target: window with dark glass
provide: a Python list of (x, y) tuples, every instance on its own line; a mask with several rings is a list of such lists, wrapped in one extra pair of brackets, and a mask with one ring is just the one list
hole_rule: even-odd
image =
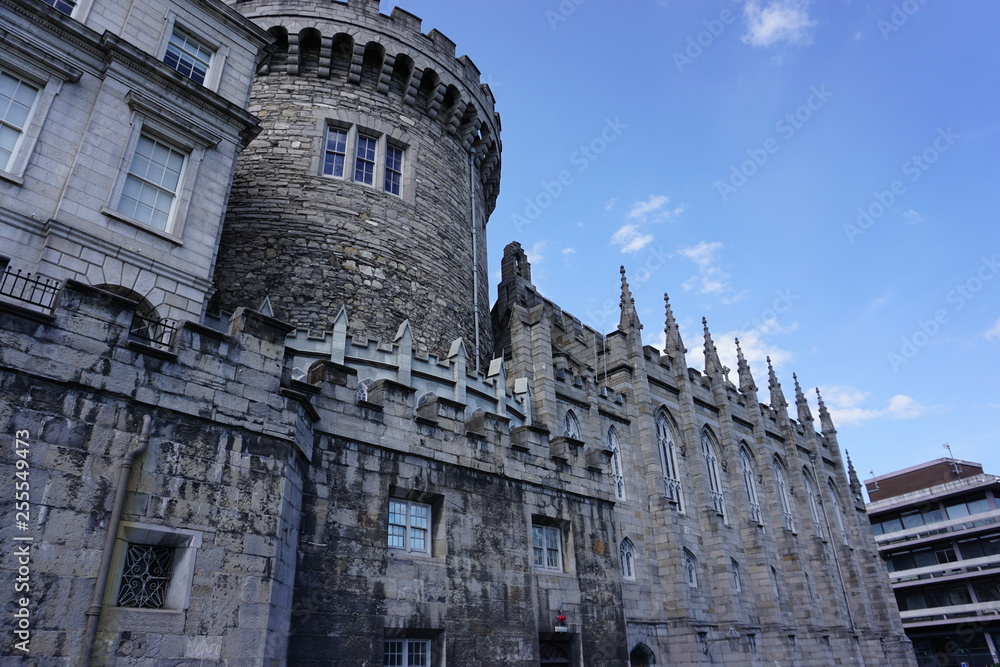
[(327, 127), (326, 146), (325, 145), (323, 174), (340, 178), (344, 177), (346, 159), (347, 143), (347, 131), (343, 129), (332, 127)]
[(430, 505), (395, 499), (390, 499), (389, 507), (388, 546), (393, 549), (399, 549), (412, 552), (423, 553), (430, 553), (430, 542), (429, 533), (431, 521), (431, 509)]
[(430, 665), (431, 649), (429, 640), (423, 639), (394, 639), (384, 641), (384, 650), (383, 667), (426, 667)]
[(385, 191), (395, 195), (399, 195), (401, 191), (403, 160), (403, 150), (393, 145), (387, 145), (385, 157), (385, 166), (384, 189)]
[(21, 78), (0, 69), (0, 169), (7, 169), (10, 164), (12, 157), (19, 145), (26, 125), (37, 96), (39, 89)]
[(76, 5), (75, 0), (44, 0), (42, 1), (68, 16), (72, 14), (72, 12)]
[(373, 185), (374, 181), (378, 140), (374, 137), (368, 135), (358, 134), (358, 140), (355, 156), (355, 166), (354, 181), (369, 185)]
[(562, 554), (562, 532), (560, 528), (552, 526), (532, 525), (533, 559), (535, 568), (554, 571), (563, 571)]
[(160, 609), (164, 607), (174, 552), (174, 548), (170, 547), (129, 543), (127, 547), (117, 603), (121, 607)]
[(167, 46), (164, 61), (168, 66), (200, 84), (204, 84), (211, 61), (213, 52), (187, 33), (179, 29), (175, 28)]

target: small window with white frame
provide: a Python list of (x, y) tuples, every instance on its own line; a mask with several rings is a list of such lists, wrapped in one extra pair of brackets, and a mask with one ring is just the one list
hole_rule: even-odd
[(323, 170), (323, 175), (339, 178), (343, 178), (345, 171), (348, 133), (345, 129), (328, 125), (326, 134)]
[(430, 505), (394, 498), (389, 500), (388, 542), (388, 548), (415, 553), (431, 554), (431, 532), (432, 510)]
[(621, 564), (622, 575), (625, 580), (636, 580), (635, 568), (634, 545), (630, 539), (626, 537), (621, 542), (619, 552)]
[(68, 16), (72, 15), (72, 13), (77, 4), (76, 0), (42, 0), (47, 4), (53, 7), (62, 13)]
[(547, 525), (543, 525), (535, 523), (532, 528), (533, 562), (536, 569), (558, 572), (564, 571), (562, 549), (563, 551), (563, 539), (561, 527)]
[(117, 206), (117, 211), (130, 219), (168, 233), (172, 232), (175, 205), (187, 158), (187, 154), (144, 132), (139, 137), (133, 153)]
[(344, 121), (330, 121), (326, 127), (323, 140), (320, 171), (321, 175), (375, 187), (381, 187), (383, 191), (399, 197), (403, 196), (407, 147), (392, 138)]
[(378, 144), (378, 139), (373, 136), (359, 133), (356, 146), (355, 158), (354, 181), (368, 185), (373, 185), (375, 178), (376, 157)]
[(426, 667), (432, 664), (431, 659), (431, 641), (427, 639), (387, 639), (384, 643), (383, 667)]
[(198, 83), (204, 85), (211, 65), (214, 51), (203, 44), (187, 32), (175, 26), (167, 46), (163, 61), (170, 67)]
[(8, 170), (23, 142), (23, 138), (31, 117), (40, 89), (33, 83), (0, 68), (0, 169)]

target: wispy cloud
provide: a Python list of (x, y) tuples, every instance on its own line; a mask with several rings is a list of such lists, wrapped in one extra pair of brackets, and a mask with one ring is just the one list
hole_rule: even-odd
[(711, 242), (703, 241), (695, 245), (683, 248), (677, 252), (682, 256), (694, 262), (698, 269), (698, 273), (684, 281), (682, 285), (683, 289), (701, 294), (717, 296), (726, 304), (734, 303), (742, 298), (747, 292), (732, 293), (730, 282), (730, 274), (721, 268), (719, 256), (724, 244), (720, 242)]
[(922, 222), (924, 218), (920, 213), (915, 210), (911, 209), (903, 213), (903, 218), (906, 223), (911, 224), (916, 224)]
[(830, 410), (834, 423), (838, 425), (849, 426), (883, 418), (898, 420), (915, 419), (931, 412), (934, 408), (920, 404), (915, 398), (904, 394), (893, 395), (884, 407), (870, 407), (868, 403), (869, 393), (853, 387), (845, 386), (832, 386), (821, 389), (824, 400)]
[(534, 267), (542, 263), (545, 259), (545, 250), (547, 245), (547, 241), (537, 241), (529, 248), (524, 251), (530, 264)]
[[(611, 243), (620, 247), (622, 253), (632, 253), (640, 250), (656, 239), (650, 227), (666, 221), (681, 214), (684, 210), (684, 206), (668, 207), (669, 196), (654, 194), (645, 199), (633, 203), (625, 217), (625, 222), (612, 234)], [(604, 210), (609, 210), (606, 205)]]
[(767, 47), (783, 42), (794, 44), (809, 44), (812, 39), (811, 32), (817, 21), (810, 19), (808, 12), (808, 0), (767, 0), (763, 3), (759, 0), (749, 0), (743, 9), (747, 32), (742, 38), (743, 42), (755, 47)]
[(1000, 318), (983, 334), (986, 340), (991, 342), (1000, 340)]
[(619, 228), (612, 236), (611, 241), (613, 244), (621, 246), (621, 252), (626, 253), (630, 253), (639, 251), (654, 240), (654, 235), (642, 232), (636, 224), (630, 223), (626, 223)]

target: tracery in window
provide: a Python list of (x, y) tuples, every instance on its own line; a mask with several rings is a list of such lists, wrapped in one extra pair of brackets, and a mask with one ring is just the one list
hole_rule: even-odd
[(635, 573), (634, 552), (634, 546), (629, 538), (625, 538), (621, 541), (619, 550), (622, 574), (623, 578), (633, 581), (636, 577)]
[(811, 517), (816, 535), (821, 538), (825, 536), (822, 524), (822, 517), (816, 494), (810, 473), (804, 470), (803, 473), (803, 480)]
[(744, 443), (740, 450), (741, 464), (748, 505), (752, 519), (759, 524), (763, 525), (763, 517), (758, 497), (756, 485), (756, 474), (754, 468), (752, 459)]
[(684, 560), (684, 575), (687, 583), (690, 587), (695, 588), (698, 586), (697, 563), (693, 554), (685, 548), (683, 552)]
[(655, 423), (658, 447), (660, 451), (666, 494), (669, 500), (676, 504), (678, 511), (684, 511), (683, 491), (680, 480), (676, 456), (676, 445), (665, 411), (661, 409), (657, 415)]
[(787, 479), (784, 466), (776, 455), (772, 460), (772, 470), (774, 475), (776, 487), (785, 528), (794, 533), (795, 527), (788, 490)]
[(608, 448), (611, 453), (610, 459), (611, 473), (615, 491), (616, 498), (621, 501), (626, 499), (622, 460), (619, 440), (615, 429), (611, 426), (608, 433)]
[(579, 440), (580, 438), (580, 430), (579, 423), (572, 409), (566, 411), (564, 418), (564, 429), (563, 436), (569, 438)]
[(712, 506), (715, 511), (726, 520), (726, 510), (716, 450), (712, 437), (707, 429), (703, 429), (701, 439), (702, 450), (705, 458), (709, 483)]

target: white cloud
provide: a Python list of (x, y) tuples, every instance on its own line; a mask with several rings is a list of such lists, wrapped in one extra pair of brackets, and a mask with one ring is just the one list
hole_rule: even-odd
[(571, 247), (566, 247), (561, 250), (561, 253), (565, 256), (566, 256), (577, 253), (575, 249)]
[(643, 218), (662, 209), (668, 203), (669, 198), (663, 195), (652, 195), (645, 201), (635, 202), (627, 215), (627, 219), (636, 219)]
[(636, 224), (626, 223), (619, 228), (612, 236), (611, 241), (613, 244), (621, 246), (621, 252), (626, 253), (630, 253), (639, 251), (654, 240), (653, 234), (643, 233)]
[(906, 420), (920, 417), (928, 413), (932, 408), (921, 404), (911, 396), (900, 394), (891, 397), (884, 408), (872, 407), (867, 405), (869, 394), (854, 387), (842, 386), (832, 386), (821, 389), (824, 401), (829, 409), (835, 425), (850, 426), (881, 418), (888, 418), (896, 420)]
[(764, 6), (759, 0), (749, 0), (743, 9), (747, 32), (742, 38), (743, 42), (755, 47), (768, 47), (782, 41), (795, 44), (807, 44), (811, 42), (811, 29), (816, 25), (816, 21), (809, 18), (808, 9), (808, 0), (768, 0)]
[(732, 293), (730, 289), (730, 274), (724, 271), (719, 265), (719, 252), (723, 247), (722, 242), (711, 242), (703, 241), (698, 244), (680, 249), (678, 253), (695, 263), (699, 272), (682, 283), (682, 288), (688, 291), (717, 296), (726, 304), (734, 303), (746, 295), (746, 292)]
[[(611, 243), (620, 246), (623, 253), (631, 253), (640, 250), (653, 241), (655, 237), (649, 228), (653, 225), (664, 222), (681, 214), (684, 210), (684, 205), (678, 206), (672, 209), (668, 208), (669, 198), (664, 195), (652, 194), (645, 200), (634, 202), (625, 217), (626, 222), (612, 235)], [(604, 210), (609, 210), (608, 204)]]
[(619, 199), (618, 196), (614, 198), (610, 199), (604, 204), (603, 208), (605, 212), (612, 210), (616, 205)]
[(534, 243), (531, 247), (525, 250), (525, 253), (530, 264), (534, 267), (542, 263), (545, 258), (544, 254), (547, 243), (546, 241), (539, 241)]
[(923, 221), (923, 216), (918, 212), (912, 209), (910, 209), (903, 214), (904, 221), (909, 224), (916, 224)]
[(992, 326), (992, 327), (983, 334), (986, 340), (991, 342), (995, 341), (1000, 340), (1000, 318)]

